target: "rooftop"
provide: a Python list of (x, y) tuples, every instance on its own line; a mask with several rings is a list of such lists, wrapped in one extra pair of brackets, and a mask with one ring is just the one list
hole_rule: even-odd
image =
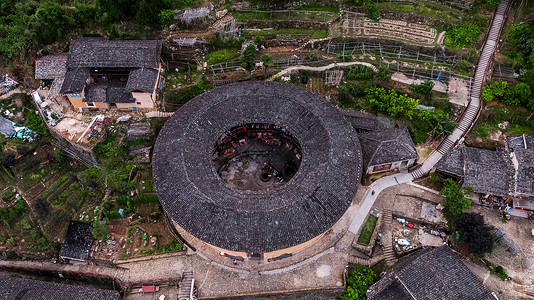
[(74, 300), (116, 300), (120, 299), (120, 295), (118, 291), (101, 289), (86, 286), (65, 284), (27, 279), (4, 276), (0, 276), (0, 300), (24, 299), (35, 300), (65, 299)]
[(524, 134), (518, 137), (514, 137), (508, 138), (507, 143), (508, 148), (516, 149), (519, 148), (523, 148), (534, 149), (534, 136)]
[(100, 37), (84, 37), (71, 41), (68, 57), (67, 66), (68, 69), (91, 68), (99, 67), (100, 68), (158, 68), (159, 66), (162, 46), (162, 42), (158, 40), (110, 40)]
[(371, 166), (419, 158), (415, 146), (407, 129), (405, 128), (392, 128), (379, 131), (373, 131), (360, 133), (359, 136), (361, 142), (364, 162), (365, 167)]
[(435, 166), (437, 170), (451, 175), (460, 177), (464, 177), (464, 162), (462, 150), (453, 146), (442, 158)]
[(385, 277), (369, 288), (367, 295), (367, 300), (411, 300), (415, 299), (422, 300), (434, 300), (438, 299), (447, 300), (467, 299), (476, 300), (495, 300), (490, 291), (484, 287), (476, 277), (464, 264), (460, 259), (448, 246), (445, 245), (437, 248), (421, 250), (421, 252), (414, 257), (410, 258), (395, 268), (392, 273)]
[(36, 60), (35, 65), (35, 79), (55, 79), (58, 77), (64, 76), (65, 74), (67, 58), (67, 54), (62, 54), (58, 55), (51, 55), (45, 56), (40, 59)]
[[(247, 82), (227, 85), (208, 91), (185, 104), (166, 122), (157, 139), (153, 157), (153, 173), (157, 192), (163, 207), (169, 216), (185, 230), (203, 241), (221, 248), (236, 251), (269, 252), (301, 244), (327, 231), (345, 212), (350, 205), (359, 185), (362, 167), (360, 146), (357, 134), (336, 109), (324, 99), (301, 88), (286, 84), (271, 82)], [(234, 188), (225, 183), (218, 175), (212, 164), (212, 153), (215, 140), (230, 128), (246, 123), (273, 124), (291, 132), (293, 137), (299, 141), (303, 155), (299, 170), (289, 182), (279, 188), (253, 191)]]
[(502, 152), (488, 150), (470, 147), (464, 147), (462, 151), (465, 162), (464, 172), (465, 176), (465, 181), (464, 185), (472, 187), (473, 192), (479, 193), (490, 194), (506, 197), (509, 195), (512, 180), (511, 167), (505, 160)]
[(71, 221), (68, 228), (63, 245), (60, 252), (60, 257), (70, 259), (80, 260), (84, 261), (88, 259), (89, 253), (94, 239), (90, 229), (91, 224), (77, 221)]
[(368, 113), (358, 111), (350, 110), (340, 110), (343, 115), (348, 122), (359, 132), (364, 131), (372, 131), (383, 130), (394, 127), (392, 123), (385, 117), (380, 115), (375, 115)]
[(154, 69), (140, 68), (139, 69), (135, 69), (130, 72), (128, 80), (124, 91), (129, 92), (153, 92), (155, 85), (157, 80), (158, 70)]
[(534, 196), (534, 148), (530, 149), (516, 148), (514, 152), (518, 161), (518, 166), (516, 184), (516, 193), (524, 194), (525, 195)]

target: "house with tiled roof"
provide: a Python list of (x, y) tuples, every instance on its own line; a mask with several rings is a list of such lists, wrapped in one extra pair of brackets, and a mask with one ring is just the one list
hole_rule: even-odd
[(461, 299), (480, 300), (495, 300), (496, 298), (476, 277), (453, 251), (450, 247), (445, 245), (437, 248), (421, 250), (421, 252), (410, 258), (396, 267), (391, 273), (380, 280), (369, 288), (366, 294), (368, 300), (457, 300)]
[(36, 79), (47, 80), (52, 80), (53, 89), (60, 95), (65, 95), (73, 109), (81, 112), (96, 109), (104, 110), (113, 109), (125, 109), (135, 111), (142, 109), (153, 109), (156, 105), (158, 93), (161, 89), (161, 65), (160, 61), (162, 42), (157, 40), (111, 40), (101, 37), (85, 37), (71, 41), (68, 55), (46, 56), (36, 62)]
[(364, 169), (367, 174), (386, 171), (396, 169), (407, 168), (413, 165), (419, 157), (414, 144), (410, 135), (406, 128), (392, 128), (379, 131), (362, 132), (358, 134), (363, 154)]
[(465, 163), (464, 164), (464, 185), (472, 187), (473, 192), (484, 194), (490, 194), (503, 197), (509, 196), (512, 186), (512, 177), (510, 165), (505, 159), (505, 155), (503, 151), (494, 151), (471, 147), (464, 147), (462, 151)]
[(89, 257), (90, 250), (93, 244), (94, 238), (90, 229), (91, 225), (87, 223), (76, 221), (71, 221), (67, 230), (66, 236), (60, 252), (59, 257), (65, 260), (71, 261), (81, 261), (79, 262), (87, 261)]

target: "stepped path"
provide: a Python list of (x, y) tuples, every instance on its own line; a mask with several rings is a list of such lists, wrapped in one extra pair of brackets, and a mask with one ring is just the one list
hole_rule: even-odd
[(454, 130), (451, 135), (444, 139), (437, 149), (416, 169), (410, 173), (387, 176), (380, 179), (371, 184), (369, 191), (360, 205), (360, 209), (349, 228), (350, 231), (356, 234), (358, 233), (376, 198), (383, 189), (399, 184), (409, 182), (428, 174), (437, 162), (468, 133), (475, 121), (481, 106), (481, 94), (489, 67), (499, 39), (504, 23), (505, 16), (511, 0), (503, 0), (495, 12), (490, 31), (480, 57), (476, 70), (469, 104), (463, 115), (458, 125)]

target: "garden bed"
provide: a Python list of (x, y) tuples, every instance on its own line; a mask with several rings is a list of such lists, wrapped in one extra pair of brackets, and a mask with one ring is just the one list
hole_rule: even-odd
[(362, 244), (369, 245), (375, 229), (378, 219), (379, 218), (373, 215), (369, 215), (366, 222), (363, 227), (358, 238), (357, 242)]

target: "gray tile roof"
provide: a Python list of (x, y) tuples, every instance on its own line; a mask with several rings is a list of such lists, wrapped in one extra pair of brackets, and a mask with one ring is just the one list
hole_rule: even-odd
[(464, 177), (464, 162), (462, 150), (453, 146), (441, 159), (435, 166), (437, 170), (453, 176)]
[(3, 117), (4, 116), (0, 116), (0, 133), (1, 133), (7, 138), (12, 137), (16, 132), (13, 126), (13, 122), (8, 119)]
[(86, 86), (85, 92), (85, 96), (82, 102), (96, 102), (119, 103), (133, 103), (135, 100), (131, 94), (124, 91), (124, 84), (106, 83), (94, 83)]
[(89, 255), (90, 250), (94, 239), (90, 229), (91, 225), (87, 223), (76, 221), (71, 221), (68, 228), (59, 256), (64, 258), (80, 260), (87, 260)]
[(525, 195), (534, 196), (534, 149), (515, 148), (514, 152), (518, 161), (518, 166), (516, 182), (516, 193), (524, 194)]
[(96, 37), (84, 37), (71, 41), (67, 64), (67, 69), (90, 68), (98, 67), (105, 68), (139, 68), (143, 67), (150, 68), (158, 68), (159, 66), (162, 46), (162, 42), (158, 40), (108, 40), (104, 38)]
[(79, 68), (75, 69), (69, 69), (65, 74), (65, 78), (62, 85), (61, 90), (61, 94), (72, 93), (81, 93), (83, 90), (90, 75), (89, 68)]
[(66, 70), (67, 54), (61, 54), (59, 55), (51, 55), (45, 56), (35, 62), (35, 79), (54, 79), (61, 76), (64, 76)]
[[(221, 248), (236, 251), (269, 252), (301, 244), (323, 233), (339, 220), (350, 205), (359, 185), (362, 167), (360, 146), (357, 133), (334, 107), (324, 99), (304, 89), (287, 84), (272, 82), (246, 82), (227, 85), (208, 91), (185, 104), (166, 122), (157, 139), (154, 149), (152, 168), (157, 192), (165, 212), (182, 228), (203, 241)], [(245, 191), (230, 187), (217, 174), (212, 164), (212, 152), (215, 141), (222, 133), (231, 128), (245, 123), (263, 123), (276, 125), (290, 132), (299, 142), (303, 153), (300, 168), (293, 178), (284, 185), (277, 188), (257, 191)]]
[(407, 129), (405, 128), (391, 128), (380, 131), (373, 131), (360, 133), (359, 136), (363, 154), (364, 164), (367, 167), (375, 165), (378, 165), (419, 158), (415, 146)]
[(524, 134), (524, 135), (516, 137), (511, 137), (507, 139), (507, 147), (512, 149), (523, 148), (534, 149), (534, 136)]
[(0, 300), (16, 300), (20, 299), (31, 300), (49, 300), (53, 299), (62, 300), (116, 300), (120, 299), (120, 295), (118, 291), (101, 289), (87, 286), (79, 285), (64, 284), (58, 283), (4, 276), (0, 276)]
[(392, 128), (395, 126), (386, 117), (378, 115), (374, 115), (369, 113), (351, 110), (340, 110), (343, 115), (348, 122), (359, 132), (364, 131), (372, 131), (383, 130), (388, 128)]
[(140, 68), (139, 69), (135, 69), (130, 72), (127, 83), (125, 89), (126, 92), (132, 92), (136, 91), (153, 93), (158, 76), (158, 70), (154, 69)]
[(390, 275), (382, 279), (371, 287), (367, 292), (367, 300), (383, 300), (387, 299), (404, 300), (413, 300), (414, 298), (418, 300), (457, 300), (461, 299), (478, 300), (495, 300), (490, 291), (484, 287), (476, 277), (464, 264), (452, 250), (446, 245), (437, 248), (425, 250), (396, 267)]
[(501, 152), (469, 147), (466, 147), (462, 149), (465, 162), (464, 172), (465, 176), (464, 186), (468, 186), (472, 187), (474, 192), (479, 193), (484, 193), (507, 197), (510, 192), (512, 177), (511, 167), (505, 160), (502, 152)]

